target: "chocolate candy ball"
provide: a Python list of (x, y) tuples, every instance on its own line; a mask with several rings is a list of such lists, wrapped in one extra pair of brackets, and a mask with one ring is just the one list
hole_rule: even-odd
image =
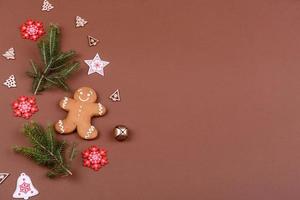
[(114, 135), (115, 139), (119, 141), (123, 141), (127, 139), (128, 137), (128, 128), (126, 126), (122, 125), (119, 125), (115, 127), (114, 130)]

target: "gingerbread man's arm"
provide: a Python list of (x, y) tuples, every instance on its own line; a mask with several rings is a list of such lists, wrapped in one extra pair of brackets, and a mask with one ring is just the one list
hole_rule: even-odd
[(61, 108), (67, 111), (69, 111), (72, 106), (73, 104), (74, 106), (75, 100), (72, 99), (67, 97), (63, 97), (65, 98), (61, 100), (59, 104)]
[(107, 111), (105, 107), (106, 106), (104, 106), (100, 103), (92, 103), (91, 107), (91, 111), (94, 117), (95, 116), (101, 116), (105, 115), (105, 114)]

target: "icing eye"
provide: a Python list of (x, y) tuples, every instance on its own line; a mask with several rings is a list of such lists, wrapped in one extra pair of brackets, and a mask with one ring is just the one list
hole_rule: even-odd
[(89, 94), (88, 92), (87, 96), (91, 96), (90, 92)]
[(80, 92), (80, 95), (84, 94), (82, 93), (84, 92)]

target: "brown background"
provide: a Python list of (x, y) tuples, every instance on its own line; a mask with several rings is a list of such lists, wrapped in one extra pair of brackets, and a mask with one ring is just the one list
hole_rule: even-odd
[[(17, 89), (0, 88), (1, 123), (0, 156), (0, 171), (12, 174), (0, 187), (0, 199), (11, 199), (19, 173), (24, 172), (30, 175), (40, 194), (36, 199), (48, 200), (52, 199), (125, 200), (129, 199), (158, 200), (202, 199), (207, 200), (300, 199), (300, 167), (300, 1), (296, 0), (143, 0), (85, 0), (68, 1), (51, 0), (55, 7), (50, 13), (41, 12), (41, 1), (0, 0), (1, 29), (0, 34), (0, 52), (12, 47), (16, 49), (16, 60), (10, 62), (0, 57), (0, 78), (2, 82), (11, 74), (15, 74), (18, 82)], [(50, 180), (45, 177), (46, 170), (23, 157), (13, 153), (11, 147), (16, 144), (23, 145), (28, 144), (19, 129), (26, 120), (12, 117), (10, 103), (21, 95), (30, 95), (31, 80), (23, 74), (29, 67), (29, 59), (40, 60), (35, 42), (20, 39), (18, 27), (28, 18), (57, 23), (62, 27), (63, 40), (62, 45), (63, 50), (75, 49), (80, 54), (81, 70), (69, 82), (73, 89), (83, 86), (92, 86), (101, 96), (101, 102), (108, 107), (109, 113), (106, 117), (94, 120), (94, 124), (102, 133), (99, 139), (89, 142), (80, 140), (76, 134), (60, 138), (78, 142), (80, 151), (93, 144), (107, 148), (110, 164), (97, 172), (82, 167), (80, 156), (73, 164), (74, 177)], [(32, 119), (44, 124), (52, 123), (66, 115), (56, 104), (63, 96), (69, 94), (59, 90), (51, 90), (37, 97), (40, 110)], [(105, 61), (111, 62), (105, 70), (105, 76), (87, 75), (87, 67), (82, 60), (93, 58), (98, 51)], [(110, 133), (113, 127), (119, 123), (126, 124), (131, 130), (132, 136), (129, 141), (122, 143), (115, 142)], [(107, 97), (117, 88), (121, 90), (122, 102), (113, 104)], [(73, 26), (76, 14), (88, 19), (88, 25), (78, 29)], [(95, 47), (87, 47), (87, 34), (100, 38), (100, 44)]]

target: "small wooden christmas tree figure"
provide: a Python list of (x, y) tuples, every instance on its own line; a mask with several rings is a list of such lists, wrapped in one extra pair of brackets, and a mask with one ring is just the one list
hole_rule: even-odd
[(21, 173), (17, 181), (16, 189), (13, 195), (13, 198), (17, 198), (22, 199), (22, 198), (26, 200), (33, 196), (35, 196), (39, 194), (38, 190), (34, 187), (31, 180), (29, 176), (28, 177), (25, 173)]
[(48, 0), (44, 0), (42, 7), (42, 11), (47, 11), (48, 12), (54, 8), (54, 7)]
[(0, 171), (0, 184), (4, 182), (9, 175), (9, 173), (1, 173)]

